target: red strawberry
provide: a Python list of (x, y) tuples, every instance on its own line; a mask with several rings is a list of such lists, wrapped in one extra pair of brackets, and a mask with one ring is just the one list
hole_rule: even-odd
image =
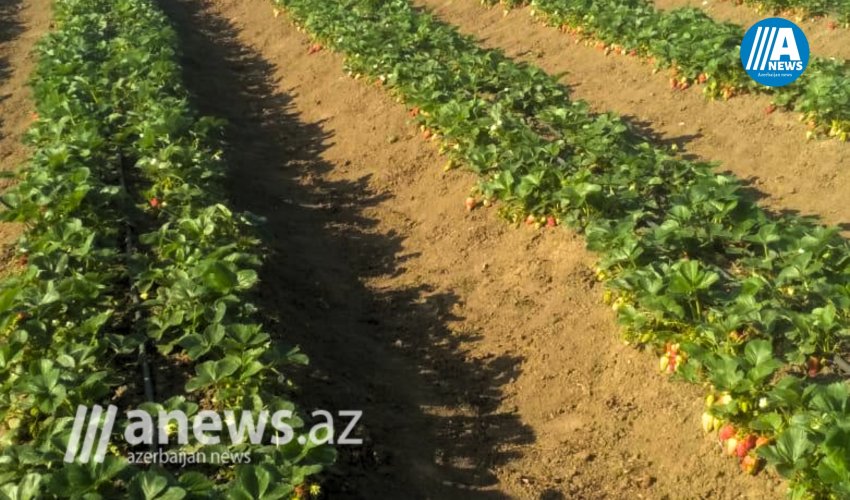
[(555, 218), (555, 217), (551, 215), (547, 217), (546, 222), (546, 227), (551, 228), (555, 227), (557, 226), (557, 222)]
[(320, 44), (312, 44), (308, 50), (308, 54), (313, 54), (318, 52), (322, 50), (323, 46)]
[(471, 197), (467, 197), (469, 198), (466, 198), (465, 203), (466, 208), (468, 211), (472, 211), (477, 206), (477, 202), (475, 198)]
[(667, 373), (670, 374), (675, 373), (677, 368), (677, 356), (674, 354), (670, 354), (668, 357)]
[(765, 108), (764, 111), (765, 115), (769, 115), (775, 112), (777, 108), (778, 107), (774, 104), (771, 104)]
[(820, 360), (816, 357), (813, 356), (808, 359), (807, 364), (807, 373), (809, 377), (813, 377), (817, 376), (820, 371)]
[(633, 49), (629, 52), (629, 56), (636, 57), (638, 55), (637, 51)]
[(748, 453), (755, 445), (756, 441), (756, 437), (753, 435), (748, 435), (747, 437), (739, 441), (735, 450), (735, 454), (740, 458), (745, 457)]
[(770, 443), (770, 438), (763, 436), (759, 436), (756, 440), (755, 444), (755, 448), (757, 449)]
[(672, 89), (678, 89), (679, 83), (677, 79), (675, 78), (670, 78), (670, 85)]
[(718, 439), (721, 441), (725, 441), (733, 437), (736, 432), (734, 426), (731, 424), (726, 424), (719, 430), (718, 435)]
[(160, 201), (155, 197), (154, 197), (150, 199), (149, 203), (151, 207), (155, 208), (159, 207), (160, 203)]
[(532, 225), (536, 223), (537, 222), (536, 218), (533, 214), (529, 214), (526, 219), (525, 221), (527, 225)]
[(417, 117), (420, 113), (420, 109), (419, 107), (415, 107), (410, 110), (409, 115), (412, 117)]
[(428, 140), (432, 137), (432, 133), (430, 129), (426, 129), (423, 133), (422, 136), (424, 140)]
[(705, 73), (701, 73), (698, 77), (697, 80), (699, 84), (703, 84), (707, 81), (708, 77)]
[(690, 86), (690, 84), (686, 81), (682, 81), (679, 88), (682, 90), (687, 90)]

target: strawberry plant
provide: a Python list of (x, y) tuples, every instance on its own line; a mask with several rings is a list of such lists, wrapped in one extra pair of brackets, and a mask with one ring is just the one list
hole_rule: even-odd
[[(847, 458), (831, 433), (844, 424), (850, 398), (819, 374), (837, 369), (825, 362), (812, 377), (809, 359), (839, 359), (849, 351), (843, 333), (850, 322), (850, 244), (835, 230), (798, 216), (769, 214), (742, 193), (742, 182), (733, 176), (716, 172), (714, 165), (682, 159), (669, 149), (657, 147), (613, 113), (594, 114), (586, 103), (569, 99), (569, 91), (536, 67), (513, 62), (498, 51), (486, 50), (403, 0), (369, 1), (274, 0), (274, 4), (324, 47), (345, 54), (347, 70), (353, 77), (382, 82), (383, 88), (412, 109), (411, 118), (437, 140), (452, 164), (464, 164), (481, 176), (472, 200), (483, 199), (511, 221), (543, 226), (549, 216), (584, 233), (590, 249), (600, 254), (597, 276), (607, 284), (606, 299), (617, 312), (626, 340), (660, 353), (665, 373), (705, 384), (710, 391), (703, 423), (708, 431), (728, 425), (734, 434), (724, 439), (745, 472), (754, 473), (765, 463), (788, 478), (794, 495), (839, 499), (848, 485), (843, 476)], [(798, 456), (803, 448), (807, 460), (790, 467), (782, 465)]]

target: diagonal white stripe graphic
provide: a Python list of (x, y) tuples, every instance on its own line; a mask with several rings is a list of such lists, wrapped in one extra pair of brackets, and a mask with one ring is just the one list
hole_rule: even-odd
[(102, 407), (94, 404), (87, 428), (85, 437), (79, 459), (83, 463), (88, 463), (94, 443), (102, 412)]
[(756, 51), (759, 42), (762, 34), (762, 26), (758, 26), (756, 34), (745, 69), (749, 71), (752, 67), (752, 64)]
[(759, 47), (754, 64), (754, 69), (757, 69), (763, 56), (765, 52), (765, 47), (769, 33), (772, 28), (767, 28), (764, 34), (760, 43)]
[(764, 70), (767, 62), (773, 50), (773, 46), (776, 39), (776, 35), (778, 31), (778, 28), (772, 28), (771, 31), (769, 40), (767, 50), (765, 54), (761, 65), (760, 70)]
[(78, 405), (77, 411), (75, 417), (74, 422), (64, 458), (65, 463), (72, 463), (79, 447), (79, 443), (88, 408), (82, 405)]
[(117, 411), (117, 407), (113, 405), (108, 405), (107, 412), (103, 427), (95, 454), (93, 460), (97, 463), (102, 463), (104, 460), (106, 451), (115, 421)]

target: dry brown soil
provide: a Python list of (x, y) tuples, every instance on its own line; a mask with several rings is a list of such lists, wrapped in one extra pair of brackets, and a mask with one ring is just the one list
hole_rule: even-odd
[[(25, 131), (33, 119), (34, 106), (27, 83), (35, 62), (32, 52), (35, 42), (48, 30), (50, 19), (50, 0), (0, 0), (0, 171), (7, 172), (18, 168), (25, 162), (28, 152), (21, 140)], [(11, 246), (21, 231), (17, 225), (0, 223), (0, 275), (7, 271), (12, 252)], [(0, 177), (0, 191), (6, 188), (10, 181)]]
[[(203, 112), (228, 119), (226, 156), (232, 168), (231, 196), (236, 206), (266, 216), (265, 236), (268, 245), (261, 304), (276, 316), (273, 328), (287, 341), (301, 345), (311, 356), (312, 366), (297, 377), (301, 390), (294, 397), (307, 408), (363, 409), (366, 446), (341, 449), (341, 458), (325, 482), (328, 498), (451, 498), (779, 498), (785, 487), (769, 475), (749, 477), (739, 473), (735, 461), (720, 456), (717, 445), (700, 431), (701, 388), (671, 382), (655, 372), (656, 358), (620, 344), (614, 314), (601, 303), (602, 291), (591, 276), (594, 256), (585, 251), (583, 241), (565, 229), (542, 231), (508, 226), (491, 210), (466, 211), (462, 204), (474, 178), (464, 172), (444, 172), (434, 144), (422, 141), (404, 109), (382, 90), (345, 77), (340, 57), (324, 51), (308, 56), (309, 41), (282, 17), (274, 18), (268, 0), (162, 0), (162, 4), (179, 29), (185, 53), (186, 80)], [(466, 30), (486, 30), (489, 45), (506, 44), (515, 50), (544, 50), (547, 69), (566, 65), (582, 87), (600, 96), (598, 85), (624, 87), (614, 78), (594, 75), (604, 65), (622, 65), (566, 43), (519, 14), (502, 25), (486, 10), (432, 2)], [(645, 104), (648, 113), (659, 108), (669, 124), (685, 105), (701, 113), (707, 105), (688, 93), (685, 99), (659, 91), (664, 101)], [(637, 102), (654, 85), (636, 65), (624, 82), (640, 78), (639, 89), (599, 99), (598, 105)], [(684, 143), (695, 118), (670, 136)], [(721, 150), (723, 146), (702, 140), (706, 148)]]

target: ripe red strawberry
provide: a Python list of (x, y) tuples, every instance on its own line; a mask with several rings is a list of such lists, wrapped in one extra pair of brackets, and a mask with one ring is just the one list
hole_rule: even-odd
[(160, 201), (155, 197), (154, 197), (149, 200), (150, 207), (156, 208), (160, 206)]
[(718, 432), (718, 439), (721, 441), (725, 441), (733, 437), (736, 432), (734, 426), (731, 424), (725, 424)]
[(600, 41), (601, 42), (597, 42), (596, 47), (597, 49), (602, 51), (606, 50), (607, 46), (605, 43)]
[(322, 50), (323, 46), (320, 44), (312, 44), (308, 50), (308, 54), (313, 54), (318, 52)]
[(477, 206), (477, 202), (475, 198), (471, 197), (467, 197), (465, 201), (465, 206), (468, 211), (472, 211)]
[(410, 110), (409, 115), (412, 117), (417, 117), (420, 113), (420, 109), (419, 107), (415, 107)]
[(537, 222), (536, 218), (533, 214), (529, 214), (526, 219), (525, 221), (527, 225), (532, 225), (536, 223)]
[(817, 376), (821, 369), (820, 364), (820, 360), (816, 357), (813, 356), (808, 359), (807, 364), (807, 373), (809, 377), (813, 377)]
[(676, 355), (674, 354), (669, 354), (668, 357), (667, 374), (671, 374), (676, 372), (678, 363), (678, 359)]
[(745, 457), (751, 449), (755, 446), (756, 440), (755, 435), (748, 435), (747, 437), (739, 441), (735, 450), (735, 454), (740, 458)]
[(637, 51), (633, 49), (629, 52), (629, 56), (636, 57), (638, 55)]
[(816, 376), (821, 370), (821, 366), (820, 359), (812, 355), (807, 361), (807, 372), (810, 377)]
[(679, 88), (682, 90), (687, 90), (690, 86), (690, 84), (686, 81), (682, 81), (680, 84)]
[(669, 82), (672, 89), (678, 89), (679, 83), (677, 79), (675, 78), (670, 78)]
[(765, 115), (769, 115), (775, 112), (777, 108), (778, 107), (774, 104), (770, 104), (770, 105), (766, 107), (764, 111)]
[(552, 228), (557, 226), (557, 221), (554, 216), (549, 216), (547, 217), (546, 222), (546, 227), (548, 228)]
[(432, 136), (433, 135), (431, 130), (429, 129), (425, 129), (422, 135), (422, 136), (424, 140), (429, 140)]

